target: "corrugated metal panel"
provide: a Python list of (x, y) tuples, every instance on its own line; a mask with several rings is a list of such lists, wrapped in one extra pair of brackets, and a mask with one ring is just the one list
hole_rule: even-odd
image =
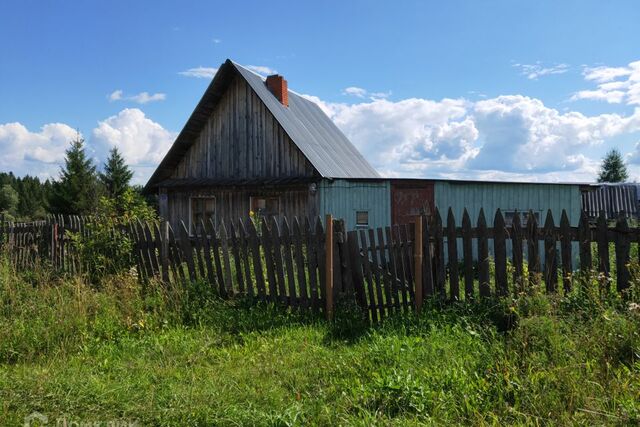
[(591, 186), (582, 192), (582, 207), (590, 218), (594, 218), (598, 216), (600, 211), (604, 210), (607, 219), (616, 219), (621, 212), (625, 212), (627, 216), (638, 217), (638, 184), (601, 184), (596, 186)]
[(551, 209), (556, 225), (559, 224), (562, 210), (566, 209), (572, 226), (577, 226), (580, 216), (581, 204), (580, 185), (528, 184), (500, 183), (456, 183), (444, 181), (437, 181), (435, 185), (435, 202), (444, 219), (450, 206), (453, 210), (457, 224), (461, 224), (463, 209), (467, 209), (474, 225), (482, 207), (484, 210), (488, 224), (492, 225), (495, 213), (498, 208), (504, 212), (516, 210), (523, 212), (530, 210), (538, 212), (542, 221), (545, 219), (547, 209)]
[(323, 217), (330, 212), (335, 218), (344, 218), (347, 230), (354, 230), (356, 221), (356, 212), (361, 210), (369, 212), (369, 227), (381, 227), (390, 225), (391, 221), (390, 208), (390, 186), (389, 181), (363, 181), (341, 180), (323, 180), (318, 186), (320, 206), (320, 213)]
[(289, 106), (285, 108), (267, 88), (262, 77), (243, 67), (238, 64), (232, 63), (257, 94), (299, 148), (323, 177), (332, 178), (376, 178), (381, 177), (377, 172), (323, 111), (313, 102), (289, 90)]

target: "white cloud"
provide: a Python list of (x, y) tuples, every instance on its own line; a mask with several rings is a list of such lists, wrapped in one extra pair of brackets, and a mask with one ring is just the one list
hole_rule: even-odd
[(370, 92), (363, 88), (351, 86), (344, 89), (342, 93), (345, 95), (358, 97), (359, 98), (367, 98), (371, 100), (386, 99), (391, 95), (391, 92)]
[(222, 40), (218, 38), (214, 38), (213, 40), (212, 38), (212, 42), (215, 44), (219, 44), (222, 43)]
[(267, 66), (255, 65), (247, 65), (246, 68), (258, 74), (265, 76), (276, 74), (277, 74), (277, 70), (274, 69)]
[(585, 80), (593, 82), (597, 84), (597, 88), (592, 90), (582, 90), (577, 92), (572, 95), (571, 100), (598, 100), (616, 104), (623, 103), (630, 105), (640, 105), (640, 61), (630, 62), (626, 67), (610, 67), (606, 66), (590, 67), (584, 67), (583, 74)]
[(150, 102), (161, 101), (166, 99), (166, 94), (162, 93), (149, 94), (149, 93), (145, 91), (135, 95), (125, 96), (122, 90), (116, 90), (106, 97), (112, 102), (117, 101), (132, 101), (139, 104), (145, 104)]
[(214, 77), (218, 70), (218, 68), (204, 67), (200, 66), (200, 67), (191, 68), (187, 70), (179, 72), (178, 74), (189, 77), (201, 78), (205, 78), (210, 79)]
[(586, 154), (598, 146), (620, 135), (632, 134), (640, 130), (640, 109), (628, 116), (609, 114), (588, 116), (572, 111), (564, 112), (545, 106), (541, 100), (519, 95), (503, 96), (474, 102), (462, 99), (444, 99), (440, 101), (410, 99), (398, 101), (378, 100), (350, 105), (343, 103), (326, 103), (316, 97), (306, 95), (323, 109), (382, 174), (389, 176), (532, 180), (541, 181), (593, 181), (600, 160), (591, 158)]
[(58, 165), (63, 162), (68, 143), (77, 136), (77, 131), (68, 125), (60, 123), (52, 123), (44, 125), (39, 131), (34, 132), (30, 131), (21, 123), (0, 124), (0, 170), (7, 171), (12, 171), (18, 175), (28, 174), (43, 177), (56, 176), (59, 169)]
[(517, 63), (513, 64), (513, 67), (520, 69), (522, 75), (526, 76), (529, 80), (537, 80), (539, 77), (548, 75), (557, 74), (561, 74), (565, 73), (570, 70), (568, 64), (558, 64), (551, 66), (544, 66), (539, 60), (534, 64), (523, 64)]

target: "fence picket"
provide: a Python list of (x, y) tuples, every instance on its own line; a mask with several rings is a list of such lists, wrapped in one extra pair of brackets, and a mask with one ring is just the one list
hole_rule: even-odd
[(215, 224), (213, 218), (209, 219), (211, 232), (210, 237), (210, 246), (213, 257), (216, 272), (216, 276), (219, 294), (223, 297), (227, 296), (222, 264), (221, 255), (221, 245), (218, 233), (216, 229)]
[[(284, 254), (284, 259), (286, 275), (286, 280), (288, 284), (289, 298), (289, 304), (292, 306), (296, 306), (300, 305), (300, 299), (296, 287), (296, 283), (294, 271), (294, 265), (292, 255), (292, 246), (291, 231), (287, 220), (283, 217), (282, 228), (282, 237), (281, 241)], [(283, 283), (284, 288), (285, 283)]]
[(258, 234), (253, 220), (249, 218), (247, 228), (248, 228), (249, 242), (253, 263), (253, 270), (255, 275), (257, 296), (260, 300), (265, 301), (266, 299), (266, 295), (264, 278)]
[[(399, 251), (399, 247), (400, 243), (398, 237), (392, 234), (392, 227), (387, 226), (385, 229), (386, 238), (388, 243), (389, 264), (390, 276), (390, 285), (387, 293), (391, 296), (386, 300), (390, 311), (400, 311), (402, 306), (401, 300), (402, 288), (404, 281), (404, 268), (401, 269), (401, 261)], [(397, 225), (393, 227), (393, 232), (397, 230)]]
[(490, 284), (490, 262), (488, 250), (488, 237), (486, 221), (483, 209), (481, 207), (477, 223), (478, 245), (478, 269), (479, 291), (480, 297), (487, 297), (491, 295)]
[(514, 270), (513, 277), (515, 292), (521, 292), (524, 288), (524, 283), (523, 262), (524, 258), (523, 253), (523, 241), (521, 221), (521, 214), (516, 210), (513, 217), (511, 231), (512, 255)]
[(315, 235), (311, 227), (311, 226), (308, 216), (305, 220), (304, 225), (306, 238), (307, 260), (307, 266), (309, 274), (310, 296), (310, 303), (312, 311), (315, 313), (319, 311), (318, 307), (319, 303), (318, 284), (317, 271), (318, 266), (317, 257), (317, 245), (315, 239)]
[(608, 245), (607, 226), (607, 221), (605, 212), (602, 210), (599, 215), (596, 226), (596, 238), (598, 254), (598, 265), (599, 271), (609, 278), (610, 270), (610, 261)]
[(272, 249), (275, 266), (275, 272), (277, 284), (278, 299), (282, 304), (291, 303), (292, 299), (295, 295), (290, 295), (287, 299), (286, 281), (284, 272), (282, 252), (286, 250), (285, 236), (288, 232), (288, 226), (285, 231), (284, 223), (281, 231), (275, 216), (271, 219), (272, 243)]
[(578, 226), (578, 233), (580, 260), (580, 266), (583, 273), (584, 274), (588, 273), (592, 267), (591, 244), (591, 231), (589, 225), (589, 221), (585, 211), (582, 210)]
[(527, 239), (528, 257), (529, 279), (529, 286), (538, 286), (540, 278), (539, 276), (540, 270), (539, 243), (539, 236), (537, 220), (532, 210), (530, 210), (527, 216)]
[(617, 220), (615, 229), (616, 233), (615, 244), (617, 291), (622, 292), (626, 290), (629, 286), (630, 276), (628, 268), (630, 247), (629, 233), (629, 229), (626, 217), (623, 211), (619, 216)]
[(432, 233), (434, 237), (434, 245), (435, 275), (435, 283), (436, 291), (442, 299), (446, 299), (446, 293), (445, 284), (446, 276), (444, 256), (443, 230), (442, 219), (438, 208), (436, 207), (433, 220)]
[(553, 293), (557, 291), (557, 253), (554, 221), (551, 210), (548, 209), (543, 231), (545, 253), (544, 274), (544, 278), (547, 292)]
[(560, 224), (561, 253), (562, 267), (562, 279), (564, 292), (567, 293), (571, 290), (572, 270), (572, 256), (571, 233), (569, 218), (565, 210), (563, 208)]
[(497, 209), (494, 219), (494, 248), (495, 272), (496, 294), (500, 296), (506, 296), (508, 292), (507, 263), (506, 246), (506, 228), (504, 218), (500, 209)]
[(236, 275), (236, 279), (238, 286), (238, 292), (244, 295), (245, 290), (242, 261), (247, 259), (241, 256), (240, 245), (238, 233), (232, 220), (229, 223), (230, 231), (230, 237), (232, 254), (234, 261), (235, 271)]
[(471, 220), (466, 207), (463, 212), (462, 225), (463, 251), (464, 269), (465, 293), (465, 301), (474, 297), (474, 281), (473, 260), (472, 237)]
[(377, 306), (375, 302), (374, 291), (375, 286), (369, 253), (369, 247), (367, 243), (367, 238), (364, 230), (360, 230), (359, 233), (362, 250), (362, 255), (364, 267), (364, 272), (366, 277), (368, 296), (368, 306), (373, 322), (377, 322), (379, 318), (377, 311)]
[(309, 304), (307, 283), (305, 269), (304, 249), (302, 244), (303, 238), (301, 227), (298, 218), (294, 216), (293, 227), (293, 232), (294, 240), (293, 238), (295, 257), (295, 264), (297, 268), (297, 273), (298, 283), (301, 305), (305, 309), (309, 308)]
[(447, 215), (447, 239), (448, 255), (449, 277), (450, 299), (455, 301), (460, 299), (459, 288), (458, 255), (457, 246), (456, 226), (452, 208), (449, 207)]
[(221, 247), (224, 271), (223, 278), (224, 276), (225, 291), (225, 295), (233, 295), (234, 291), (231, 266), (229, 254), (229, 242), (227, 230), (223, 219), (220, 223), (220, 235)]

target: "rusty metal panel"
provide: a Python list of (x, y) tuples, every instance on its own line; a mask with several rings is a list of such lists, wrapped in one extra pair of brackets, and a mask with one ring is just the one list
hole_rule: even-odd
[(414, 180), (393, 180), (391, 186), (392, 224), (406, 224), (414, 222), (417, 215), (428, 215), (432, 212), (434, 205), (434, 185), (432, 181)]

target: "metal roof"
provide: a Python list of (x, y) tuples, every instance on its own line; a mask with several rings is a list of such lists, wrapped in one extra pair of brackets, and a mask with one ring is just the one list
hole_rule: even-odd
[(287, 134), (312, 164), (322, 178), (381, 178), (377, 172), (317, 104), (289, 90), (289, 106), (285, 108), (267, 88), (263, 77), (228, 59), (221, 66), (179, 135), (145, 186), (146, 192), (171, 176), (173, 170), (193, 143), (210, 116), (235, 75), (240, 75), (251, 87), (280, 124)]
[(289, 136), (321, 175), (327, 178), (380, 178), (379, 174), (366, 160), (356, 148), (337, 127), (329, 117), (322, 111), (318, 105), (294, 92), (289, 90), (289, 107), (284, 106), (268, 89), (262, 77), (238, 64), (232, 63), (264, 103)]

